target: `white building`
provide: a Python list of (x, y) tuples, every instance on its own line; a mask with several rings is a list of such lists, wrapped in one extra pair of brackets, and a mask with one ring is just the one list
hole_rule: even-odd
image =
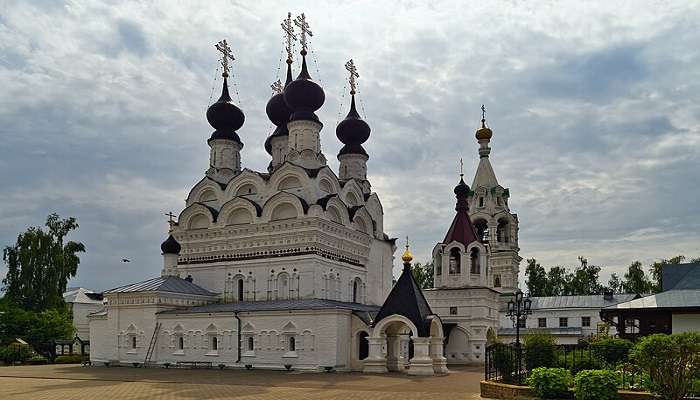
[(434, 288), (425, 290), (425, 296), (432, 309), (442, 320), (446, 338), (445, 354), (448, 364), (483, 363), (488, 336), (494, 336), (499, 322), (499, 310), (507, 299), (507, 295), (517, 290), (520, 257), (518, 243), (518, 216), (511, 213), (508, 205), (509, 191), (499, 185), (489, 159), (490, 149), (489, 144), (492, 134), (482, 117), (482, 127), (476, 131), (480, 160), (471, 189), (462, 178), (454, 190), (457, 200), (455, 217), (444, 239), (433, 248)]
[[(224, 53), (224, 79), (221, 97), (207, 110), (207, 119), (215, 130), (207, 142), (210, 147), (210, 161), (204, 177), (190, 191), (185, 204), (161, 249), (165, 260), (160, 277), (105, 291), (106, 308), (90, 316), (91, 358), (93, 362), (157, 364), (205, 362), (235, 367), (360, 370), (369, 355), (374, 372), (410, 367), (410, 374), (429, 375), (446, 372), (442, 349), (442, 326), (424, 302), (408, 301), (414, 308), (393, 309), (397, 296), (419, 296), (410, 272), (392, 289), (392, 271), (395, 242), (384, 233), (382, 204), (367, 178), (367, 154), (362, 145), (369, 137), (370, 129), (355, 110), (354, 77), (351, 73), (352, 102), (347, 117), (336, 127), (336, 135), (344, 145), (337, 156), (341, 164), (338, 173), (329, 168), (321, 148), (320, 132), (323, 126), (314, 112), (324, 104), (324, 90), (310, 78), (306, 64), (306, 48), (302, 31), (302, 64), (298, 78), (292, 79), (291, 51), (284, 89), (270, 98), (265, 112), (277, 127), (264, 144), (272, 159), (266, 172), (242, 168), (241, 151), (243, 144), (237, 132), (246, 118), (229, 96), (226, 42), (218, 44)], [(394, 346), (411, 341), (400, 357)]]
[[(72, 319), (75, 330), (75, 340), (63, 341), (62, 342), (71, 344), (60, 344), (61, 348), (56, 350), (59, 354), (70, 353), (70, 352), (82, 354), (89, 353), (90, 344), (89, 343), (89, 324), (88, 315), (103, 309), (103, 302), (102, 295), (89, 289), (79, 287), (67, 288), (63, 296), (64, 301), (69, 308), (72, 315)], [(69, 349), (72, 345), (73, 349)]]

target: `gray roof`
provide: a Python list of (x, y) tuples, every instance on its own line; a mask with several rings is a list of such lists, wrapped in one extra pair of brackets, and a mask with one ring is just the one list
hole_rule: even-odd
[(662, 267), (662, 279), (663, 291), (666, 291), (674, 289), (700, 289), (700, 263), (688, 263), (684, 264), (666, 265)]
[(588, 295), (566, 296), (531, 297), (533, 310), (552, 309), (577, 308), (596, 308), (598, 309), (629, 301), (638, 296), (634, 294), (614, 294), (611, 300), (606, 300), (603, 295)]
[(375, 313), (379, 311), (380, 306), (369, 305), (331, 300), (317, 299), (300, 299), (298, 300), (255, 301), (240, 302), (236, 303), (219, 303), (193, 307), (185, 309), (169, 310), (160, 312), (157, 314), (180, 314), (203, 313), (227, 313), (240, 312), (263, 311), (305, 310), (336, 309), (344, 309), (362, 313)]
[(215, 296), (217, 295), (193, 283), (181, 278), (173, 276), (166, 277), (159, 277), (140, 282), (119, 287), (105, 291), (104, 294), (121, 293), (146, 292), (167, 292), (183, 294), (206, 296)]
[(65, 303), (73, 303), (96, 304), (102, 304), (103, 302), (100, 295), (95, 293), (89, 289), (78, 287), (72, 287), (67, 289), (63, 296)]
[[(562, 336), (581, 336), (583, 333), (581, 327), (554, 327), (550, 328), (520, 328), (520, 335), (525, 335), (535, 333), (548, 333), (553, 335)], [(516, 336), (516, 328), (498, 328), (497, 335), (502, 336)]]
[(606, 310), (613, 309), (649, 309), (670, 308), (675, 309), (700, 308), (700, 289), (694, 290), (672, 290), (636, 299), (626, 302), (606, 307)]

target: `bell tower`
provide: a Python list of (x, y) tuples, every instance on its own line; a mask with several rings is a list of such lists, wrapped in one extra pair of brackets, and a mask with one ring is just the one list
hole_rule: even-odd
[(509, 189), (504, 187), (499, 184), (489, 159), (491, 150), (489, 144), (493, 134), (492, 130), (487, 127), (485, 117), (485, 108), (482, 104), (482, 112), (481, 127), (477, 130), (475, 135), (479, 146), (479, 162), (468, 198), (469, 206), (469, 215), (482, 242), (488, 246), (489, 256), (488, 265), (489, 271), (488, 286), (507, 292), (516, 291), (518, 286), (519, 263), (523, 259), (519, 256), (518, 235), (518, 219), (517, 214), (511, 212), (509, 206)]

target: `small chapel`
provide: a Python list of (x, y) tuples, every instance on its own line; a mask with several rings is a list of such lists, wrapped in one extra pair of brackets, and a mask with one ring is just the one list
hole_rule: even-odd
[[(338, 154), (339, 170), (330, 168), (320, 143), (323, 124), (316, 113), (325, 103), (324, 89), (311, 77), (307, 64), (310, 29), (304, 13), (293, 19), (290, 12), (281, 25), (286, 35), (286, 80), (272, 85), (274, 92), (264, 111), (275, 127), (263, 144), (270, 160), (266, 171), (254, 171), (244, 166), (245, 113), (233, 101), (229, 92), (233, 54), (225, 39), (215, 46), (221, 53), (222, 81), (220, 98), (208, 107), (205, 117), (214, 131), (208, 136), (209, 162), (202, 179), (191, 188), (181, 211), (171, 221), (168, 236), (161, 245), (163, 264), (160, 276), (104, 291), (105, 308), (90, 315), (91, 362), (99, 364), (196, 366), (202, 364), (235, 368), (358, 371), (378, 373), (399, 371), (414, 375), (446, 374), (448, 364), (482, 363), (487, 334), (497, 328), (500, 294), (516, 290), (518, 273), (517, 216), (508, 209), (509, 190), (499, 186), (489, 160), (491, 132), (483, 120), (478, 135), (480, 162), (471, 188), (461, 179), (454, 191), (457, 200), (456, 215), (445, 237), (433, 250), (435, 288), (422, 290), (411, 273), (413, 257), (406, 243), (401, 274), (394, 284), (392, 272), (397, 241), (384, 232), (382, 203), (367, 177), (368, 154), (363, 145), (370, 137), (371, 129), (358, 112), (355, 99), (358, 74), (353, 59), (344, 64), (349, 74), (350, 101), (348, 115), (335, 126), (336, 137), (343, 145)], [(294, 47), (297, 40), (300, 48), (297, 62)]]

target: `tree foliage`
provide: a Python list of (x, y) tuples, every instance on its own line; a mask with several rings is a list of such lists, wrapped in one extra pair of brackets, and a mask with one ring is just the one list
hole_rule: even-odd
[(434, 283), (434, 276), (433, 274), (434, 270), (433, 263), (425, 263), (427, 264), (415, 263), (411, 270), (414, 278), (418, 284), (422, 289), (432, 288)]
[(6, 246), (3, 252), (3, 259), (8, 268), (7, 276), (2, 280), (7, 299), (25, 309), (40, 312), (44, 310), (63, 307), (63, 294), (69, 279), (75, 276), (80, 260), (78, 253), (85, 252), (85, 247), (82, 243), (71, 241), (64, 242), (66, 237), (71, 231), (79, 228), (75, 218), (62, 219), (55, 213), (48, 216), (46, 222), (46, 230), (39, 227), (31, 227), (23, 233), (19, 234), (15, 246)]
[(652, 283), (645, 275), (641, 262), (635, 261), (628, 267), (628, 271), (624, 275), (623, 288), (626, 293), (645, 294), (651, 292)]
[(9, 343), (18, 338), (25, 340), (39, 353), (49, 358), (54, 356), (53, 340), (73, 338), (74, 332), (71, 316), (67, 310), (61, 309), (46, 310), (41, 312), (37, 312), (25, 310), (8, 301), (1, 301), (0, 306), (0, 345)]
[(527, 259), (527, 266), (525, 270), (526, 282), (527, 289), (530, 296), (537, 297), (546, 296), (547, 280), (547, 274), (545, 268), (543, 267), (534, 259)]

